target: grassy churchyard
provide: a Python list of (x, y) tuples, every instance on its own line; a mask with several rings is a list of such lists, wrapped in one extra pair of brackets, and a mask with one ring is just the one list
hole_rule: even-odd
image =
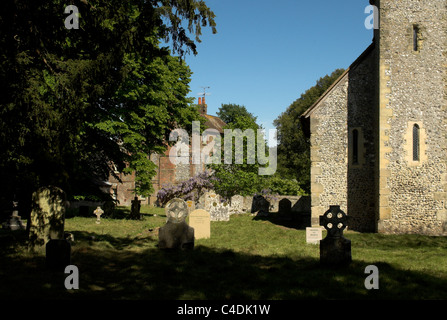
[[(306, 231), (282, 225), (268, 219), (258, 219), (249, 214), (232, 215), (229, 222), (211, 222), (211, 239), (196, 239), (194, 251), (165, 251), (157, 248), (158, 237), (157, 228), (165, 224), (166, 218), (163, 209), (142, 206), (143, 221), (126, 220), (130, 208), (120, 208), (114, 217), (103, 217), (100, 224), (96, 224), (96, 217), (67, 216), (64, 229), (75, 237), (71, 247), (71, 263), (79, 268), (79, 289), (66, 290), (64, 284), (67, 274), (50, 272), (45, 267), (45, 252), (28, 253), (24, 231), (0, 230), (0, 299), (168, 299), (172, 300), (187, 299), (219, 300), (224, 299), (265, 299), (269, 300), (304, 299), (447, 299), (447, 237), (436, 237), (416, 235), (398, 235), (364, 234), (348, 231), (344, 232), (345, 237), (352, 241), (352, 263), (346, 268), (332, 268), (319, 266), (319, 245), (306, 244)], [(365, 289), (365, 280), (368, 276), (364, 269), (369, 265), (375, 265), (379, 271), (379, 289)]]

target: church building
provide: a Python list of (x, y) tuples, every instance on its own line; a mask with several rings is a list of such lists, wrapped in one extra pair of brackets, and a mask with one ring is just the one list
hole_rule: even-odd
[(303, 130), (310, 139), (311, 149), (311, 205), (312, 225), (318, 225), (320, 216), (332, 205), (340, 205), (349, 217), (349, 228), (355, 231), (403, 234), (410, 233), (433, 235), (447, 235), (447, 4), (445, 0), (370, 0), (371, 4), (377, 8), (379, 21), (371, 44), (317, 101), (301, 117)]

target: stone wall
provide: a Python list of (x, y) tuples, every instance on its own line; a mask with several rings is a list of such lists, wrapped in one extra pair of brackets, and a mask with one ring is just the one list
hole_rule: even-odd
[[(262, 209), (254, 204), (254, 196), (243, 196), (237, 195), (233, 196), (229, 202), (223, 200), (212, 191), (211, 191), (204, 194), (195, 205), (195, 209), (204, 209), (210, 212), (216, 209), (219, 213), (213, 219), (213, 214), (211, 214), (211, 220), (216, 221), (228, 220), (230, 216), (234, 214), (253, 213), (257, 213)], [(268, 214), (268, 212), (275, 213), (280, 211), (280, 201), (284, 199), (290, 200), (291, 204), (291, 212), (297, 214), (310, 214), (310, 197), (306, 196), (280, 196), (275, 197), (275, 199), (270, 201), (266, 214)], [(226, 215), (220, 213), (224, 210), (228, 211), (225, 218), (221, 218)]]
[[(379, 124), (380, 128), (379, 139), (378, 168), (380, 176), (378, 183), (380, 201), (377, 213), (378, 219), (378, 231), (388, 233), (414, 233), (440, 235), (447, 233), (447, 197), (446, 92), (446, 75), (447, 33), (446, 2), (442, 0), (421, 1), (415, 0), (383, 0), (374, 2), (380, 13), (380, 28), (377, 32), (380, 51), (379, 64)], [(421, 155), (419, 161), (413, 161), (412, 155), (411, 129), (414, 124), (419, 125), (421, 134), (420, 145)], [(414, 29), (417, 35), (417, 51), (413, 47)]]
[(311, 185), (312, 225), (319, 225), (319, 218), (332, 205), (339, 205), (343, 211), (350, 216), (350, 228), (359, 231), (373, 231), (375, 227), (375, 188), (374, 171), (375, 153), (374, 116), (375, 80), (373, 71), (375, 52), (374, 45), (371, 45), (349, 68), (336, 82), (323, 98), (314, 105), (309, 115), (310, 119), (311, 143)]

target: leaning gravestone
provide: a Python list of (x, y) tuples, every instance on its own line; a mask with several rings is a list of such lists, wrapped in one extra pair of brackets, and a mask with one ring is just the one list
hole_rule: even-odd
[(167, 220), (167, 224), (159, 229), (159, 240), (158, 247), (162, 249), (192, 249), (194, 246), (194, 229), (187, 224), (185, 220), (188, 215), (188, 208), (186, 202), (181, 199), (176, 198), (171, 200), (166, 204), (165, 209)]
[(33, 193), (32, 200), (32, 209), (30, 217), (29, 243), (32, 248), (45, 245), (50, 239), (64, 239), (65, 198), (65, 195), (63, 191), (56, 187), (44, 187)]
[(352, 262), (351, 249), (351, 241), (343, 237), (343, 231), (346, 227), (348, 218), (344, 212), (340, 208), (340, 206), (330, 206), (330, 209), (320, 216), (320, 225), (324, 227), (327, 231), (327, 235), (326, 238), (320, 241), (320, 262), (325, 265), (337, 266), (342, 265), (347, 265)]
[(189, 225), (194, 229), (194, 233), (195, 239), (210, 238), (210, 214), (206, 211), (202, 209), (197, 209), (190, 213), (189, 218)]

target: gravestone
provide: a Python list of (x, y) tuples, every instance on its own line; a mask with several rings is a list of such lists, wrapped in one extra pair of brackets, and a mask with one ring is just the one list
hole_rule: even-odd
[(343, 237), (343, 231), (347, 225), (348, 218), (344, 212), (340, 208), (340, 206), (330, 206), (330, 209), (325, 212), (320, 218), (320, 225), (324, 227), (327, 231), (327, 235), (324, 239), (320, 241), (320, 262), (325, 265), (337, 266), (350, 264), (352, 262), (351, 249), (351, 241)]
[(189, 216), (189, 225), (194, 229), (194, 233), (195, 239), (210, 238), (210, 214), (206, 211), (202, 209), (197, 209), (193, 211), (192, 211)]
[(306, 243), (313, 244), (319, 244), (320, 240), (322, 240), (322, 228), (320, 227), (316, 228), (310, 227), (306, 227)]
[(2, 225), (3, 229), (16, 230), (20, 230), (24, 229), (23, 222), (22, 224), (21, 218), (18, 214), (18, 202), (14, 201), (13, 200), (12, 207), (12, 214), (7, 221), (5, 221)]
[(139, 220), (141, 219), (141, 213), (140, 215), (141, 205), (141, 199), (140, 201), (136, 195), (134, 198), (135, 199), (131, 201), (131, 212), (129, 217), (130, 219)]
[(240, 195), (235, 195), (231, 197), (231, 202), (230, 213), (233, 214), (239, 214), (244, 213), (246, 212), (246, 208), (244, 206), (244, 197)]
[(251, 211), (253, 213), (258, 213), (257, 216), (268, 216), (270, 205), (269, 201), (268, 201), (261, 195), (257, 195), (253, 197), (253, 199)]
[(282, 213), (286, 215), (290, 215), (292, 206), (292, 202), (288, 199), (286, 198), (284, 198), (279, 201), (278, 209), (279, 213)]
[(230, 213), (230, 207), (228, 203), (226, 202), (221, 202), (219, 198), (212, 202), (211, 202), (209, 207), (210, 219), (212, 221), (229, 221)]
[(100, 224), (100, 219), (101, 215), (105, 212), (101, 209), (102, 208), (98, 206), (94, 211), (93, 214), (96, 215), (97, 218), (96, 223), (96, 224)]
[(186, 201), (186, 202), (188, 209), (188, 214), (189, 214), (193, 211), (195, 210), (195, 202), (193, 200), (190, 200)]
[(166, 204), (165, 209), (167, 220), (167, 224), (159, 229), (159, 240), (158, 247), (162, 249), (192, 249), (194, 246), (194, 229), (187, 224), (185, 220), (188, 215), (188, 208), (186, 202), (181, 199), (176, 198), (171, 200)]
[(54, 187), (44, 187), (33, 193), (32, 200), (32, 207), (30, 217), (29, 244), (31, 250), (38, 246), (43, 246), (51, 239), (64, 239), (65, 200), (65, 193), (60, 188)]
[(220, 198), (213, 190), (206, 192), (204, 195), (204, 210), (210, 212), (211, 206), (216, 202), (220, 202)]

